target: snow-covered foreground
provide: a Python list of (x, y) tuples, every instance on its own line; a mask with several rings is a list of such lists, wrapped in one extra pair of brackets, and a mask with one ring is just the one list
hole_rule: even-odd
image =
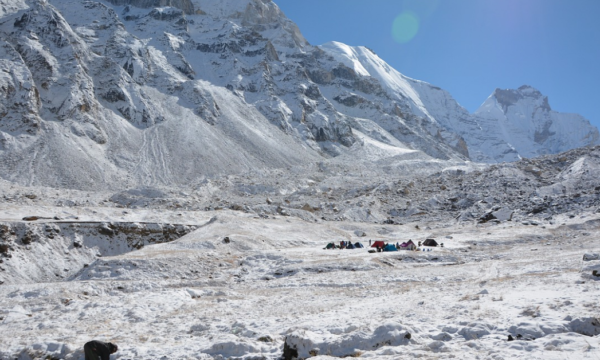
[[(383, 359), (518, 359), (600, 359), (600, 282), (590, 272), (600, 266), (600, 260), (582, 261), (584, 254), (599, 253), (600, 215), (588, 213), (574, 217), (556, 216), (552, 224), (526, 225), (511, 221), (495, 224), (443, 222), (395, 225), (342, 222), (309, 222), (286, 216), (263, 217), (225, 210), (200, 213), (184, 212), (179, 216), (198, 229), (173, 242), (147, 246), (115, 256), (104, 255), (63, 281), (16, 284), (8, 282), (0, 286), (0, 359), (83, 359), (82, 344), (93, 338), (117, 343), (120, 348), (114, 359), (145, 359), (278, 358), (284, 354), (284, 343), (289, 344), (288, 354), (317, 359), (348, 356)], [(322, 250), (327, 242), (383, 240), (392, 243), (433, 238), (445, 245), (425, 252), (404, 251), (384, 253), (368, 253), (368, 249), (342, 250)], [(21, 252), (0, 264), (7, 275), (11, 270), (11, 262), (24, 261), (28, 253)], [(146, 210), (128, 210), (132, 222), (150, 218)], [(5, 221), (20, 215), (20, 211), (4, 209), (1, 218)], [(102, 221), (112, 220), (108, 212), (102, 214)], [(66, 244), (63, 252), (75, 254)], [(508, 334), (516, 339), (507, 342)], [(165, 213), (165, 218), (178, 215)]]

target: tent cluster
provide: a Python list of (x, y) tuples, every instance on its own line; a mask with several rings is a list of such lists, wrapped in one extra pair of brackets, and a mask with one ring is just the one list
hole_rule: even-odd
[(378, 253), (379, 252), (398, 251), (397, 247), (395, 245), (391, 244), (387, 244), (382, 241), (375, 241), (371, 246), (372, 248), (376, 248)]
[(340, 241), (340, 242), (339, 246), (332, 242), (328, 243), (324, 249), (351, 249), (364, 248), (364, 245), (363, 245), (359, 242), (354, 243), (354, 244), (349, 241)]
[(418, 250), (417, 245), (411, 240), (409, 240), (409, 241), (401, 243), (402, 244), (398, 243), (395, 245), (391, 244), (387, 244), (382, 241), (375, 241), (371, 247), (376, 248), (378, 252), (385, 251), (390, 251), (407, 250), (411, 251)]
[(413, 250), (417, 248), (414, 243), (410, 239), (407, 243), (405, 242), (401, 244), (400, 243), (396, 243), (396, 245), (392, 244), (387, 244), (382, 241), (375, 241), (371, 247), (377, 249), (377, 252), (388, 251), (409, 250)]
[[(377, 252), (383, 252), (403, 250), (414, 251), (419, 251), (420, 246), (433, 247), (439, 246), (443, 247), (443, 243), (439, 244), (433, 239), (427, 239), (423, 242), (419, 241), (417, 246), (412, 240), (402, 243), (390, 244), (379, 240), (372, 243), (370, 247), (375, 248)], [(324, 249), (348, 249), (365, 248), (360, 242), (352, 243), (348, 241), (340, 241), (339, 246), (332, 242), (328, 243)], [(369, 252), (375, 252), (375, 250), (369, 250)]]

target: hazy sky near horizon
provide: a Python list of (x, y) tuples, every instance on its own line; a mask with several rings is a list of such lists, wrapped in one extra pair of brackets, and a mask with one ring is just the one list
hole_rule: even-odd
[(582, 114), (596, 127), (600, 127), (600, 14), (600, 0), (273, 0), (287, 16), (296, 23), (307, 40), (313, 45), (336, 41), (355, 46), (365, 46), (371, 49), (394, 68), (407, 76), (433, 84), (447, 90), (463, 106), (473, 113), (496, 88), (515, 89), (525, 84), (535, 87), (548, 97), (551, 107), (556, 111)]

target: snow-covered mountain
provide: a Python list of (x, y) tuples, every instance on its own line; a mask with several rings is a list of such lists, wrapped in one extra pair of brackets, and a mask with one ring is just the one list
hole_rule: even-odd
[(455, 147), (464, 149), (463, 153), (468, 154), (471, 160), (481, 162), (490, 162), (515, 161), (522, 157), (534, 157), (547, 154), (553, 154), (576, 148), (598, 144), (600, 140), (598, 129), (590, 124), (588, 120), (577, 114), (564, 114), (551, 110), (547, 98), (537, 90), (529, 86), (523, 86), (516, 90), (505, 90), (497, 89), (473, 115), (456, 102), (448, 92), (433, 85), (406, 77), (392, 68), (369, 50), (363, 47), (351, 47), (333, 41), (320, 47), (362, 76), (372, 77), (378, 81), (389, 96), (396, 99), (407, 99), (410, 106), (410, 114), (426, 118), (444, 128), (446, 132), (443, 138), (451, 143), (460, 135), (458, 142), (454, 142)]
[[(263, 115), (232, 91), (202, 80), (192, 81), (194, 71), (178, 50), (182, 40), (170, 32), (185, 32), (187, 20), (182, 10), (169, 7), (138, 10), (140, 19), (130, 22), (133, 27), (149, 23), (146, 37), (132, 35), (123, 24), (123, 19), (106, 3), (82, 1), (28, 1), (5, 9), (14, 9), (2, 17), (1, 31), (3, 35), (1, 68), (2, 110), (0, 149), (2, 153), (1, 171), (3, 178), (21, 183), (84, 188), (123, 187), (163, 184), (174, 185), (184, 184), (199, 177), (230, 172), (241, 172), (263, 167), (284, 167), (318, 159), (317, 153), (273, 126)], [(116, 7), (122, 13), (130, 8)], [(10, 5), (13, 1), (2, 1)]]
[(496, 89), (493, 93), (474, 114), (485, 133), (493, 133), (498, 140), (510, 145), (512, 151), (500, 154), (488, 148), (481, 148), (478, 156), (485, 161), (514, 160), (518, 157), (535, 157), (547, 154), (553, 154), (576, 148), (598, 144), (600, 137), (598, 129), (590, 125), (589, 121), (577, 114), (558, 113), (550, 108), (548, 98), (532, 87), (525, 85), (516, 90), (506, 90)]
[[(506, 126), (531, 107), (519, 99), (502, 108), (504, 112), (480, 110), (472, 116), (444, 90), (399, 74), (369, 49), (336, 43), (310, 46), (296, 27), (271, 0), (108, 0), (104, 1), (60, 0), (0, 0), (0, 148), (0, 177), (20, 184), (83, 188), (119, 188), (154, 185), (179, 186), (209, 176), (305, 164), (349, 153), (355, 161), (371, 161), (411, 151), (423, 159), (429, 158), (494, 162), (565, 150), (598, 142), (598, 131), (580, 117), (564, 117), (541, 108), (527, 126)], [(569, 134), (562, 131), (569, 120)]]

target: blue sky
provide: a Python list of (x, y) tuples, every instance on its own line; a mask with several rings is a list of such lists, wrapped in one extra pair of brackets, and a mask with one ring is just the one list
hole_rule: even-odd
[(287, 16), (297, 24), (308, 41), (315, 46), (331, 41), (338, 41), (351, 45), (367, 46), (397, 70), (410, 77), (428, 82), (449, 91), (460, 104), (473, 113), (496, 88), (516, 88), (525, 84), (535, 87), (548, 97), (551, 107), (557, 111), (581, 114), (600, 128), (600, 0), (274, 0)]

